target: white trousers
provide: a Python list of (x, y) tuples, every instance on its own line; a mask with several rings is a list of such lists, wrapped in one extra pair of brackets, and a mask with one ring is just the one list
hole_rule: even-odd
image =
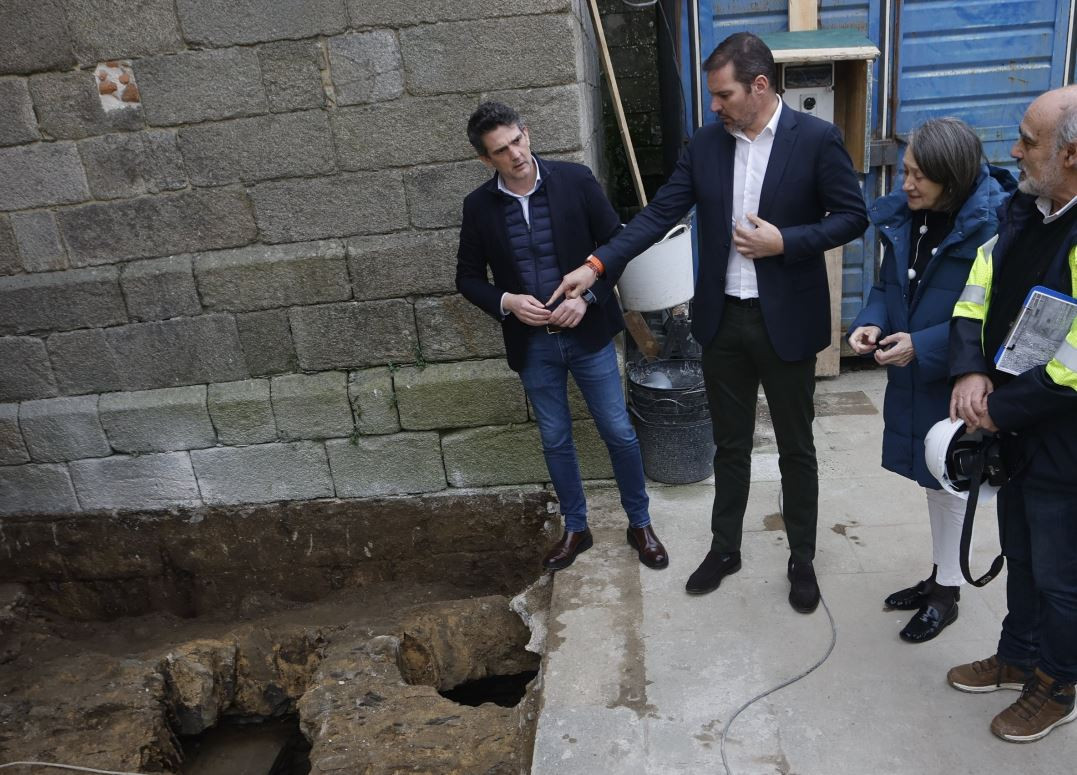
[(961, 534), (967, 502), (949, 491), (925, 488), (931, 527), (933, 562), (937, 567), (936, 583), (945, 586), (961, 586), (964, 582), (959, 563)]

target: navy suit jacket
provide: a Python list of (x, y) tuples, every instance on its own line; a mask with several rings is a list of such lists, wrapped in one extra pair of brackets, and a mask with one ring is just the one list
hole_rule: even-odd
[[(860, 236), (869, 223), (858, 179), (837, 127), (783, 104), (760, 196), (758, 216), (780, 228), (786, 252), (754, 261), (764, 322), (773, 347), (782, 360), (793, 361), (810, 358), (830, 343), (829, 290), (823, 252)], [(697, 130), (672, 174), (647, 208), (637, 214), (619, 236), (595, 252), (609, 271), (619, 274), (630, 260), (659, 239), (695, 205), (699, 242), (699, 264), (694, 297), (692, 330), (697, 341), (706, 346), (717, 332), (725, 305), (725, 277), (732, 237), (733, 169), (736, 139), (718, 122)]]
[[(456, 285), (463, 296), (501, 322), (509, 367), (517, 371), (522, 369), (529, 335), (547, 335), (544, 328), (527, 326), (512, 315), (502, 318), (500, 306), (503, 293), (526, 293), (510, 246), (504, 211), (505, 194), (498, 189), (496, 175), (465, 197), (457, 258)], [(599, 245), (611, 239), (621, 227), (619, 219), (590, 170), (585, 166), (576, 163), (540, 160), (536, 157), (548, 198), (557, 260), (564, 275), (578, 268)], [(593, 351), (605, 346), (625, 325), (613, 288), (620, 270), (606, 273), (591, 288), (598, 301), (589, 306), (582, 320), (571, 334), (587, 349)]]

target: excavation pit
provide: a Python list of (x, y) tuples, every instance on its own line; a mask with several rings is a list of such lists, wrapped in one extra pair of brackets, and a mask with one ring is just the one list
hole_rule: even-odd
[(537, 669), (509, 675), (495, 675), (469, 681), (447, 690), (439, 691), (440, 695), (458, 704), (473, 707), (477, 707), (489, 702), (505, 708), (515, 707), (525, 698), (528, 685), (538, 674)]
[(301, 730), (297, 716), (275, 720), (222, 724), (194, 737), (181, 740), (184, 760), (178, 775), (309, 775), (311, 768), (309, 756), (311, 745)]
[[(538, 570), (550, 527), (546, 493), (539, 491), (365, 501), (340, 501), (156, 513), (4, 518), (0, 523), (0, 752), (0, 761), (41, 760), (102, 769), (186, 775), (247, 775), (232, 762), (249, 746), (258, 760), (250, 774), (294, 775), (306, 767), (317, 773), (461, 772), (526, 773), (529, 768), (537, 706), (539, 655), (526, 649), (533, 635), (523, 618), (542, 617), (550, 586)], [(286, 729), (299, 730), (309, 752), (287, 765), (271, 754)]]

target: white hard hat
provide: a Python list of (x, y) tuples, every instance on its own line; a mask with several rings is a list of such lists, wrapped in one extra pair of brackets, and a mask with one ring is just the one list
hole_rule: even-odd
[[(955, 457), (962, 452), (974, 452), (994, 437), (992, 433), (979, 429), (971, 432), (967, 431), (965, 423), (960, 420), (951, 421), (949, 418), (938, 421), (930, 430), (925, 438), (925, 454), (927, 467), (944, 489), (964, 499), (968, 499), (968, 493), (972, 484), (968, 475), (962, 471)], [(988, 472), (985, 467), (983, 478), (979, 486), (979, 499), (983, 501), (992, 498), (1000, 488), (987, 480)]]

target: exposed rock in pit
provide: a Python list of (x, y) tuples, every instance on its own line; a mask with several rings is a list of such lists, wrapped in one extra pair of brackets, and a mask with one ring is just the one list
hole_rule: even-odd
[(538, 657), (523, 650), (530, 634), (503, 596), (431, 601), (449, 590), (416, 588), (408, 592), (383, 588), (365, 600), (343, 593), (321, 603), (270, 614), (248, 623), (124, 620), (107, 625), (81, 625), (33, 613), (6, 631), (22, 631), (33, 645), (0, 669), (0, 761), (38, 759), (107, 769), (150, 772), (176, 772), (183, 752), (176, 736), (198, 734), (228, 717), (265, 718), (299, 714), (302, 729), (311, 743), (312, 772), (379, 775), (402, 772), (515, 774), (529, 771), (536, 699), (532, 694), (515, 708), (461, 706), (439, 695), (438, 690), (470, 679), (537, 668)]

